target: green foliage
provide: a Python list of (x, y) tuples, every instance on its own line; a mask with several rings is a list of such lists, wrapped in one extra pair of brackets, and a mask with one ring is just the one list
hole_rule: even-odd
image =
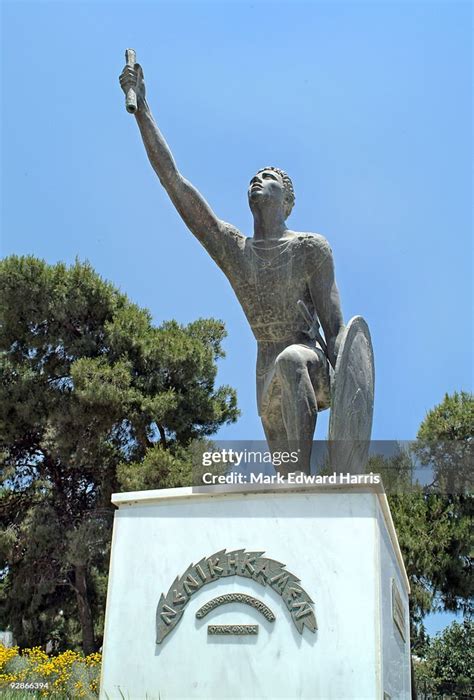
[(420, 462), (433, 468), (433, 482), (438, 488), (451, 496), (469, 493), (473, 491), (474, 484), (472, 467), (474, 458), (472, 441), (474, 436), (474, 396), (466, 392), (456, 392), (451, 396), (446, 394), (444, 400), (428, 413), (418, 432), (415, 448), (415, 452)]
[[(447, 396), (441, 404), (430, 411), (420, 427), (417, 438), (412, 447), (389, 459), (378, 457), (370, 459), (369, 470), (381, 472), (387, 490), (391, 510), (411, 587), (410, 608), (412, 631), (412, 645), (415, 653), (423, 655), (427, 642), (422, 621), (425, 614), (438, 610), (472, 613), (473, 580), (472, 571), (474, 543), (472, 521), (474, 502), (472, 495), (472, 446), (474, 403), (472, 395), (462, 392)], [(431, 477), (427, 485), (413, 486), (416, 463), (429, 467)]]
[(110, 494), (121, 489), (157, 488), (190, 484), (189, 444), (215, 432), (221, 424), (237, 420), (236, 393), (228, 387), (215, 388), (216, 360), (224, 356), (221, 344), (226, 332), (221, 322), (202, 319), (183, 327), (174, 321), (154, 327), (148, 310), (140, 309), (109, 283), (102, 280), (89, 265), (77, 262), (69, 268), (62, 264), (50, 265), (32, 257), (11, 257), (0, 262), (0, 456), (2, 483), (0, 490), (0, 603), (0, 625), (11, 625), (20, 645), (38, 644), (54, 637), (59, 649), (78, 641), (80, 634), (87, 654), (100, 640), (112, 513)]
[(469, 611), (471, 603), (472, 579), (469, 572), (471, 567), (470, 558), (464, 555), (464, 551), (469, 550), (472, 542), (472, 520), (457, 511), (457, 507), (444, 496), (426, 493), (420, 489), (410, 493), (389, 495), (390, 506), (411, 587), (410, 602), (410, 611), (412, 631), (412, 646), (415, 653), (423, 654), (425, 643), (425, 636), (422, 622), (425, 615), (436, 610)]
[(437, 520), (443, 520), (448, 535), (439, 564), (432, 576), (432, 585), (442, 609), (472, 614), (472, 598), (474, 594), (474, 586), (472, 574), (474, 549), (474, 531), (472, 524), (474, 511), (473, 478), (474, 396), (466, 392), (456, 392), (451, 396), (446, 394), (444, 400), (428, 413), (419, 430), (414, 448), (415, 455), (420, 462), (431, 467), (434, 481), (428, 491), (438, 495), (431, 495), (430, 510), (430, 524), (435, 528)]
[(427, 656), (428, 662), (432, 664), (435, 676), (442, 682), (455, 682), (459, 685), (466, 686), (474, 682), (474, 627), (472, 622), (467, 621), (463, 624), (454, 622), (432, 641)]
[(161, 488), (171, 488), (192, 483), (192, 464), (189, 449), (176, 447), (174, 450), (164, 449), (160, 443), (150, 448), (143, 459), (138, 462), (120, 464), (118, 468), (118, 477), (125, 491), (132, 491), (156, 488), (158, 483)]
[(415, 677), (419, 689), (437, 693), (449, 693), (450, 697), (457, 697), (470, 694), (474, 688), (474, 624), (467, 620), (462, 624), (454, 622), (434, 638), (428, 647), (424, 659), (419, 661), (415, 666)]
[(474, 432), (474, 398), (472, 394), (463, 391), (459, 393), (455, 391), (452, 396), (446, 394), (442, 403), (429, 411), (418, 432), (417, 438), (420, 446), (438, 441), (461, 441), (466, 442), (472, 439)]

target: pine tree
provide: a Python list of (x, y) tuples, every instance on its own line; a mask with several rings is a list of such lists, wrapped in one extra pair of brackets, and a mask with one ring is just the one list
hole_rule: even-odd
[(125, 487), (154, 488), (191, 483), (189, 444), (214, 433), (222, 424), (237, 420), (236, 392), (228, 386), (215, 388), (216, 360), (223, 356), (224, 325), (218, 321), (202, 319), (183, 327), (173, 320), (155, 327), (147, 310), (139, 308), (109, 283), (102, 280), (88, 264), (77, 262), (69, 268), (62, 264), (51, 265), (32, 257), (10, 257), (0, 263), (0, 460), (2, 479), (0, 491), (0, 624), (10, 624), (20, 645), (37, 645), (55, 637), (61, 647), (81, 640), (85, 654), (94, 651), (100, 643), (112, 518), (111, 493)]

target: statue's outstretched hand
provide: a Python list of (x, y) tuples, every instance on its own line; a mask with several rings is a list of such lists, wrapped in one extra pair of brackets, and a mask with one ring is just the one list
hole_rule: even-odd
[(141, 67), (137, 62), (134, 66), (126, 65), (119, 77), (119, 81), (122, 89), (126, 96), (131, 87), (134, 89), (137, 97), (138, 109), (142, 106), (145, 101), (145, 97), (146, 93), (144, 79), (143, 71)]

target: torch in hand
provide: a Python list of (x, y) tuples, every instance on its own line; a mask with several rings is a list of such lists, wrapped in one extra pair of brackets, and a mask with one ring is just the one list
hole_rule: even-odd
[[(137, 110), (137, 96), (135, 86), (131, 86), (127, 88), (126, 94), (126, 98), (125, 102), (127, 111), (132, 114), (135, 114)], [(131, 49), (126, 49), (125, 54), (126, 64), (126, 68), (130, 68), (135, 71), (136, 58), (136, 54), (135, 50)]]

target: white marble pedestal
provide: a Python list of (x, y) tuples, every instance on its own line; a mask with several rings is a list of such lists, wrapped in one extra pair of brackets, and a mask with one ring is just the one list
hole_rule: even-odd
[[(189, 488), (121, 494), (112, 497), (116, 507), (104, 640), (101, 698), (139, 700), (295, 700), (410, 700), (408, 583), (386, 498), (373, 487), (323, 487), (288, 488), (283, 487), (253, 490), (246, 487), (203, 487), (198, 494)], [(238, 575), (221, 576), (218, 559), (205, 560), (222, 550), (256, 552), (285, 565), (285, 569), (300, 580), (300, 588), (312, 598), (318, 628), (316, 632), (305, 626), (301, 635), (285, 601), (303, 595), (287, 593), (292, 582), (280, 577), (281, 595), (276, 584), (264, 586), (265, 572), (255, 579)], [(227, 593), (243, 593), (263, 601), (275, 615), (273, 623), (254, 607), (236, 602), (218, 607), (199, 620), (195, 613), (210, 600)], [(181, 577), (171, 610), (161, 608), (161, 628), (172, 627), (160, 644), (156, 644), (156, 616), (161, 594), (167, 595), (177, 577)], [(208, 625), (258, 625), (258, 635), (208, 635)], [(204, 559), (200, 572), (193, 568), (183, 596), (183, 573)], [(180, 609), (184, 612), (175, 625), (175, 618)], [(220, 570), (229, 563), (222, 558)], [(250, 577), (252, 563), (245, 569)]]

